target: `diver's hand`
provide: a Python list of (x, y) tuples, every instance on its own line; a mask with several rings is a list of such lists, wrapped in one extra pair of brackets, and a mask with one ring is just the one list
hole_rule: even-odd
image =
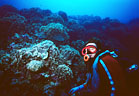
[(79, 89), (79, 87), (75, 87), (73, 88), (69, 91), (69, 95), (71, 95), (78, 91)]
[(69, 91), (69, 95), (71, 95), (80, 90), (84, 88), (84, 85), (81, 85), (73, 88)]

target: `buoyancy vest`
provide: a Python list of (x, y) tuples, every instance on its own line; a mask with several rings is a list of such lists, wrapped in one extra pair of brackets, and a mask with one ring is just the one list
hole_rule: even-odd
[(126, 85), (125, 76), (121, 67), (117, 60), (111, 56), (109, 52), (106, 52), (108, 53), (102, 55), (102, 56), (99, 57), (99, 60), (97, 66), (98, 70), (97, 71), (99, 75), (99, 81), (100, 79), (99, 87), (98, 91), (97, 96), (127, 96), (126, 91)]

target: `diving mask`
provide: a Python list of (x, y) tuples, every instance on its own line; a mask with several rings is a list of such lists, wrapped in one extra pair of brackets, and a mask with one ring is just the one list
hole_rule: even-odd
[(91, 45), (92, 46), (87, 46), (82, 49), (82, 54), (84, 57), (84, 61), (88, 61), (90, 57), (89, 53), (90, 54), (93, 54), (97, 52), (97, 50), (95, 46)]

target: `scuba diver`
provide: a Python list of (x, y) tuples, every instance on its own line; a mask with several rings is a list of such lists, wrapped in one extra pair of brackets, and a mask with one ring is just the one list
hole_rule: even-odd
[(110, 50), (103, 51), (101, 47), (102, 47), (100, 40), (96, 38), (92, 38), (87, 42), (85, 46), (82, 50), (82, 54), (84, 57), (84, 61), (86, 65), (87, 69), (87, 79), (85, 83), (76, 87), (72, 88), (69, 92), (69, 95), (71, 95), (77, 92), (85, 90), (87, 91), (84, 96), (129, 96), (125, 93), (127, 93), (126, 86), (125, 78), (124, 73), (120, 65), (116, 59), (114, 58), (119, 57), (113, 52), (108, 51)]

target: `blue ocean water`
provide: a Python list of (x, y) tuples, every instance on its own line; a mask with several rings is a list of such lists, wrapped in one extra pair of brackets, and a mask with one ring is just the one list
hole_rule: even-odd
[(99, 16), (103, 18), (108, 17), (112, 18), (113, 19), (117, 19), (124, 23), (126, 23), (135, 18), (138, 18), (139, 16), (139, 0), (0, 0), (0, 6), (6, 4), (12, 5), (18, 9), (28, 8), (37, 7), (43, 9), (48, 9), (52, 11), (53, 12), (63, 11), (67, 13), (69, 15), (90, 15)]

